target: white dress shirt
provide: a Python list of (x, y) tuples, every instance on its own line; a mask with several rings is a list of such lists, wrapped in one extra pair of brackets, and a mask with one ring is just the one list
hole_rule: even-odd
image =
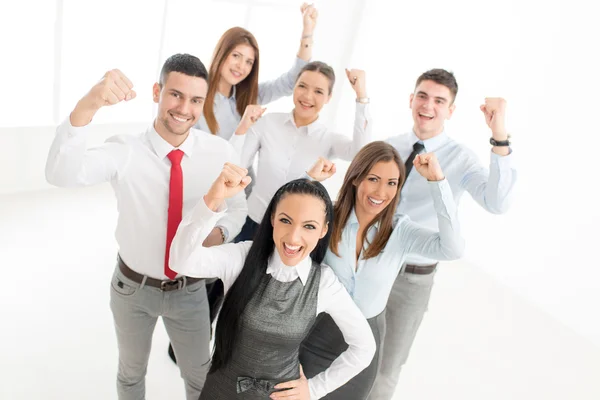
[[(344, 227), (338, 248), (339, 258), (329, 249), (324, 260), (334, 271), (366, 318), (372, 318), (380, 314), (385, 308), (394, 282), (408, 254), (416, 254), (442, 260), (452, 260), (460, 257), (464, 249), (464, 241), (461, 236), (456, 207), (447, 179), (437, 182), (428, 182), (424, 189), (437, 217), (435, 230), (425, 228), (410, 220), (408, 216), (396, 214), (392, 232), (382, 252), (375, 257), (363, 260), (364, 250), (360, 254), (357, 263), (356, 256), (356, 241), (359, 225), (354, 209)], [(379, 223), (375, 223), (367, 232), (366, 241), (371, 244), (379, 228)]]
[[(435, 152), (442, 170), (450, 186), (454, 200), (457, 205), (465, 191), (469, 192), (475, 201), (490, 213), (499, 214), (507, 211), (511, 202), (513, 190), (517, 177), (513, 154), (501, 156), (491, 152), (489, 169), (485, 168), (474, 153), (465, 146), (450, 138), (447, 133), (443, 132), (435, 137), (422, 141), (425, 147), (424, 152)], [(435, 208), (427, 187), (428, 183), (414, 168), (409, 175), (402, 189), (400, 202), (397, 209), (398, 213), (408, 215), (413, 221), (431, 229), (437, 229), (437, 224)], [(413, 150), (413, 146), (416, 142), (420, 141), (413, 131), (409, 133), (388, 138), (386, 141), (396, 148), (403, 160), (406, 160)], [(438, 261), (433, 258), (411, 256), (407, 258), (407, 264), (422, 265), (429, 265)]]
[[(369, 365), (374, 355), (376, 347), (374, 338), (368, 323), (332, 270), (326, 266), (322, 266), (322, 270), (317, 301), (317, 313), (326, 312), (331, 316), (340, 329), (349, 348), (334, 361), (329, 368), (309, 380), (311, 399), (319, 399), (345, 383)], [(207, 248), (202, 246), (203, 241), (218, 220), (222, 217), (223, 211), (215, 213), (206, 206), (202, 199), (192, 213), (188, 214), (181, 223), (172, 244), (170, 255), (171, 268), (188, 276), (204, 278), (218, 277), (223, 281), (225, 293), (230, 289), (242, 269), (252, 242), (248, 241), (235, 244), (228, 244)], [(312, 262), (309, 256), (293, 267), (285, 266), (275, 249), (269, 261), (267, 273), (280, 282), (289, 282), (299, 278), (306, 285)]]
[[(46, 164), (46, 177), (49, 183), (63, 187), (85, 186), (109, 181), (115, 192), (119, 212), (116, 233), (120, 256), (129, 267), (139, 273), (158, 279), (166, 279), (164, 271), (171, 163), (167, 156), (174, 148), (159, 136), (152, 124), (145, 132), (135, 135), (121, 135), (110, 137), (102, 146), (86, 149), (86, 143), (89, 127), (73, 127), (68, 119), (58, 127)], [(189, 212), (208, 190), (221, 171), (225, 162), (239, 163), (239, 155), (226, 140), (192, 128), (188, 137), (179, 147), (184, 153), (181, 165), (183, 173), (183, 215)], [(246, 201), (242, 193), (228, 201), (229, 212), (218, 221), (232, 239), (241, 229), (247, 214)]]
[(367, 104), (356, 103), (356, 107), (353, 140), (342, 134), (333, 133), (318, 119), (309, 125), (297, 128), (292, 113), (271, 113), (263, 116), (251, 127), (245, 135), (235, 135), (229, 140), (240, 153), (242, 166), (248, 168), (252, 163), (256, 154), (259, 154), (256, 183), (248, 199), (248, 216), (259, 224), (271, 199), (275, 193), (283, 184), (303, 176), (319, 157), (330, 159), (339, 158), (350, 162), (361, 148), (371, 140), (371, 123)]
[[(259, 83), (258, 88), (258, 96), (257, 103), (260, 105), (265, 105), (282, 97), (292, 95), (296, 79), (301, 70), (308, 62), (296, 57), (294, 64), (290, 70), (273, 80)], [(232, 95), (228, 98), (217, 91), (214, 101), (214, 111), (215, 117), (219, 125), (219, 131), (215, 134), (228, 140), (232, 136), (240, 121), (241, 117), (237, 110), (236, 89), (234, 85)], [(202, 115), (195, 127), (206, 132), (210, 132), (204, 116)]]

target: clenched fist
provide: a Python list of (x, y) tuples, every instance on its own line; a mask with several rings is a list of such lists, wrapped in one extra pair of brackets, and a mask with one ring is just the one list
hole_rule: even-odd
[(245, 134), (248, 130), (257, 120), (261, 118), (263, 114), (266, 110), (266, 108), (263, 108), (259, 105), (247, 105), (246, 108), (239, 124), (235, 131), (235, 135), (241, 135)]
[(73, 126), (80, 126), (87, 125), (100, 108), (116, 104), (122, 101), (128, 101), (136, 97), (136, 92), (132, 89), (134, 84), (117, 68), (107, 72), (99, 82), (91, 88), (91, 89), (78, 103), (71, 115), (71, 122)]
[(303, 3), (300, 10), (303, 16), (303, 36), (312, 35), (316, 26), (317, 21), (318, 17), (318, 12), (316, 8), (311, 4)]
[(442, 181), (445, 177), (437, 159), (436, 154), (431, 152), (417, 155), (414, 160), (413, 164), (415, 168), (421, 176), (425, 177), (429, 181)]
[(494, 139), (499, 140), (507, 140), (507, 134), (505, 126), (505, 119), (506, 101), (502, 98), (486, 98), (484, 104), (479, 107), (484, 114), (486, 122), (492, 131)]
[(307, 173), (311, 178), (319, 182), (321, 182), (329, 178), (335, 174), (336, 168), (335, 164), (328, 160), (320, 156), (315, 163)]
[(358, 99), (367, 97), (366, 84), (366, 75), (364, 70), (356, 69), (350, 69), (352, 70), (345, 69), (349, 81), (352, 87), (355, 92)]
[(204, 200), (208, 207), (214, 211), (216, 211), (226, 198), (230, 198), (234, 196), (245, 189), (251, 181), (251, 178), (246, 174), (248, 173), (247, 169), (240, 167), (231, 163), (225, 163), (224, 167), (220, 174), (214, 182), (207, 193), (204, 197)]

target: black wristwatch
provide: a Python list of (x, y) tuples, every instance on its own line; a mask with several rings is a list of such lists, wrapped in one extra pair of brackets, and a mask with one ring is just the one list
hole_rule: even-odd
[(490, 137), (490, 144), (494, 146), (510, 146), (510, 142), (509, 140), (497, 141), (492, 137), (491, 139)]

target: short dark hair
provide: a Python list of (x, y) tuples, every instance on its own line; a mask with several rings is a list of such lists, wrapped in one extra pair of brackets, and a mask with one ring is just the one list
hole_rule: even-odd
[(169, 57), (165, 62), (161, 70), (159, 84), (164, 85), (170, 72), (178, 72), (187, 75), (187, 76), (198, 77), (208, 81), (208, 76), (207, 69), (198, 57), (188, 54), (179, 53)]
[(458, 90), (458, 86), (457, 82), (453, 73), (442, 69), (432, 69), (427, 71), (420, 75), (415, 84), (415, 88), (423, 81), (430, 80), (436, 83), (447, 87), (450, 91), (452, 96), (451, 103), (453, 102), (456, 97)]
[(335, 74), (333, 68), (327, 64), (323, 62), (317, 61), (312, 61), (305, 65), (301, 70), (296, 78), (296, 82), (298, 81), (303, 72), (307, 71), (311, 71), (318, 72), (325, 76), (329, 82), (329, 94), (331, 95), (333, 87), (335, 83)]

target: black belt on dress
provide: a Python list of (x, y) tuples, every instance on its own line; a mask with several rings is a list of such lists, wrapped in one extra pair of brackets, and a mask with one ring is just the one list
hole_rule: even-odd
[(186, 286), (199, 282), (203, 278), (194, 278), (183, 276), (173, 280), (160, 280), (142, 275), (128, 267), (123, 261), (119, 255), (118, 258), (118, 265), (121, 272), (124, 276), (133, 281), (140, 284), (146, 277), (145, 285), (158, 288), (162, 291), (169, 291), (178, 290)]
[(421, 266), (407, 264), (405, 267), (404, 271), (408, 273), (418, 274), (422, 275), (426, 275), (430, 274), (436, 269), (437, 265), (437, 262), (436, 264)]

